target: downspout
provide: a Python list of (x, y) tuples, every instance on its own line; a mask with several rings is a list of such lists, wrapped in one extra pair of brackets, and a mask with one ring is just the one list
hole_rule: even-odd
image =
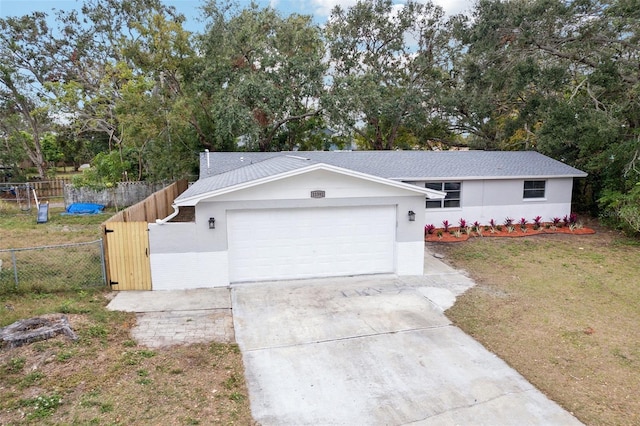
[(178, 215), (179, 211), (179, 207), (177, 205), (173, 204), (172, 204), (173, 209), (174, 207), (174, 212), (165, 218), (163, 219), (156, 219), (155, 223), (159, 225), (162, 225), (169, 221)]

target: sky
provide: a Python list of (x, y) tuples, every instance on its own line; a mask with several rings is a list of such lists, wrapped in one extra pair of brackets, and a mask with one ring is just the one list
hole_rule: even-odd
[[(338, 3), (344, 8), (354, 5), (357, 0), (257, 0), (261, 6), (270, 5), (281, 12), (284, 16), (294, 13), (309, 15), (313, 15), (316, 21), (321, 24), (325, 22), (332, 8)], [(83, 0), (0, 0), (0, 17), (5, 18), (9, 16), (21, 16), (34, 11), (43, 11), (51, 14), (53, 8), (61, 10), (70, 10), (81, 6)], [(174, 6), (178, 12), (184, 14), (187, 19), (185, 28), (192, 31), (200, 31), (204, 25), (197, 19), (201, 15), (199, 8), (205, 0), (164, 0), (165, 4)], [(460, 13), (469, 12), (475, 0), (433, 0), (434, 3), (440, 5), (448, 15), (454, 15)], [(250, 0), (237, 0), (241, 6), (250, 4)], [(403, 3), (403, 1), (395, 0), (394, 3)]]

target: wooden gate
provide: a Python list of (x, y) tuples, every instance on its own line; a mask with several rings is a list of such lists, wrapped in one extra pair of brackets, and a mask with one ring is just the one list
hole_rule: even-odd
[(113, 290), (152, 290), (150, 259), (150, 250), (148, 234), (148, 223), (153, 223), (156, 219), (167, 217), (172, 209), (171, 206), (174, 199), (188, 188), (187, 180), (180, 180), (153, 194), (142, 201), (116, 214), (102, 224), (107, 280)]
[(106, 259), (107, 279), (113, 290), (151, 290), (151, 274), (149, 256), (148, 222), (107, 222), (102, 225), (104, 236), (105, 250), (107, 254)]

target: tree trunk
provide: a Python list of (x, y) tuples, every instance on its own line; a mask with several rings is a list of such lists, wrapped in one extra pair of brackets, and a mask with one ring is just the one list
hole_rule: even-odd
[(30, 161), (34, 164), (38, 171), (38, 175), (40, 179), (45, 179), (47, 170), (38, 136), (34, 134), (33, 139), (33, 148), (29, 146), (29, 144), (23, 141), (23, 146), (28, 156)]
[(374, 139), (372, 145), (373, 150), (384, 150), (384, 140), (379, 122), (378, 118), (374, 118), (370, 120), (371, 125), (374, 127), (374, 135), (375, 133)]

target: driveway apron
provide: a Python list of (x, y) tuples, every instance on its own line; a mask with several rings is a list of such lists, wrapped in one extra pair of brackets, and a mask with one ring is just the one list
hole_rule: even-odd
[(452, 425), (456, 424), (493, 425), (565, 425), (580, 424), (574, 417), (547, 398), (514, 370), (448, 321), (443, 312), (470, 284), (469, 279), (439, 262), (431, 274), (419, 277), (376, 276), (232, 285), (232, 306), (236, 339), (242, 351), (253, 416), (261, 425)]

